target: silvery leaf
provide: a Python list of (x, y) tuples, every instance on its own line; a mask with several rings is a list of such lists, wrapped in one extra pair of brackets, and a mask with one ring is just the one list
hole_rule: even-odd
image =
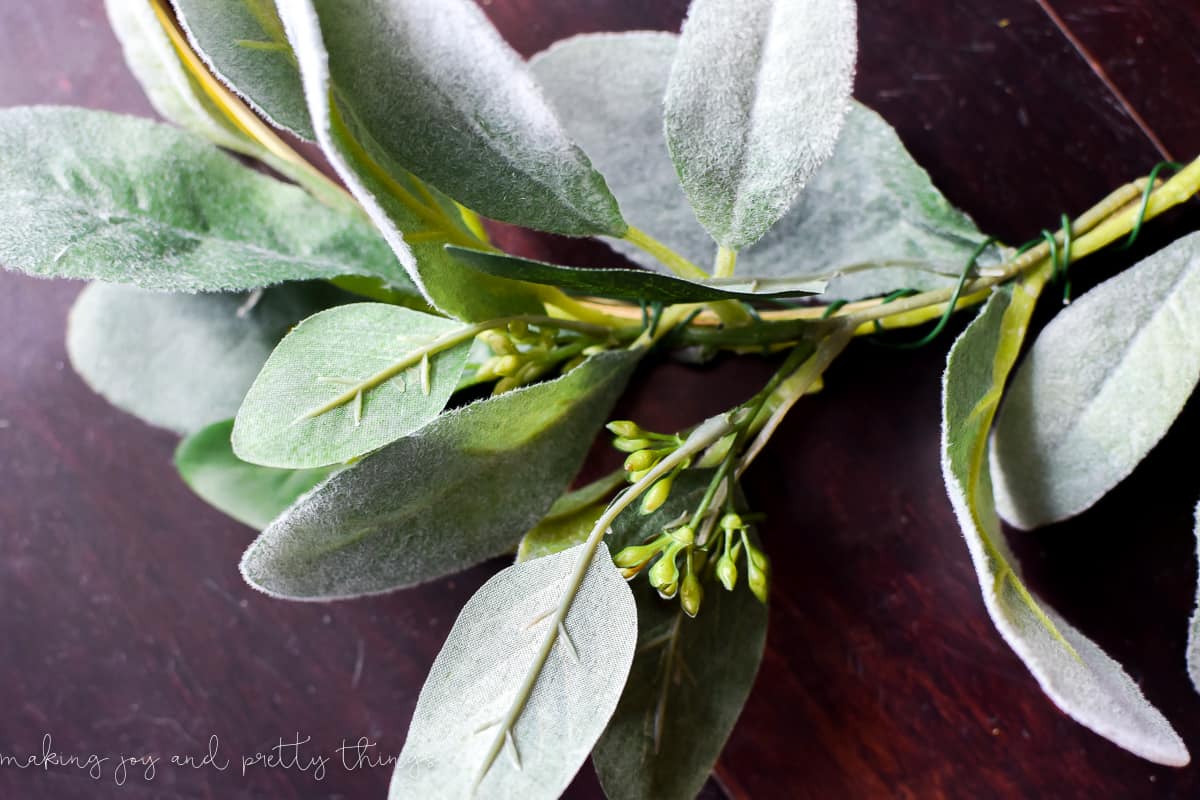
[(29, 107), (0, 110), (0, 264), (37, 276), (95, 279), (174, 291), (241, 290), (284, 282), (352, 274), (380, 276), (399, 285), (407, 282), (391, 251), (365, 220), (327, 208), (300, 189), (251, 170), (192, 134), (147, 120), (99, 111), (53, 107)]
[(1016, 527), (1030, 529), (1067, 518), (1087, 509), (1128, 476), (1166, 433), (1200, 381), (1200, 321), (1195, 312), (1200, 306), (1200, 232), (1179, 240), (1096, 287), (1061, 311), (1043, 330), (1016, 373), (1000, 413), (992, 447), (992, 472), (999, 514)]
[(944, 379), (942, 457), (944, 479), (979, 578), (986, 608), (1001, 635), (1026, 665), (1052, 702), (1075, 720), (1118, 745), (1150, 761), (1173, 766), (1186, 765), (1190, 758), (1184, 743), (1157, 709), (1150, 705), (1129, 675), (1094, 643), (1031, 593), (1021, 578), (1018, 565), (1007, 544), (995, 509), (987, 464), (988, 436), (1003, 386), (1014, 364), (1036, 297), (1020, 284), (997, 289), (976, 320), (963, 332), (950, 351)]
[(356, 303), (329, 309), (302, 321), (277, 346), (255, 380), (238, 411), (232, 439), (234, 452), (243, 460), (265, 466), (295, 469), (338, 464), (377, 449), (424, 426), (442, 411), (456, 387), (465, 365), (473, 336), (424, 357), (420, 354), (435, 343), (464, 329), (462, 323), (392, 305), (376, 303)]
[[(1189, 627), (1186, 658), (1188, 673), (1194, 687), (1200, 693), (1200, 581), (1197, 583), (1196, 608), (1192, 616)], [(1198, 559), (1200, 561), (1200, 504), (1198, 504), (1195, 511), (1195, 535), (1197, 543)]]
[(755, 242), (788, 210), (812, 174), (831, 155), (849, 106), (857, 47), (856, 8), (852, 0), (692, 0), (666, 88), (664, 111), (666, 141), (682, 184), (696, 216), (719, 244), (738, 251)]
[[(555, 615), (587, 545), (509, 567), (490, 579), (464, 606), (421, 691), (407, 739), (393, 775), (389, 795), (392, 800), (484, 797), (497, 800), (551, 800), (560, 796), (586, 758), (617, 704), (633, 657), (637, 634), (637, 615), (632, 596), (602, 541), (593, 553), (560, 628)], [(532, 672), (535, 680), (514, 721), (507, 720)]]
[(326, 599), (381, 592), (421, 583), (514, 549), (521, 536), (540, 520), (577, 471), (591, 441), (624, 386), (641, 353), (618, 351), (594, 356), (561, 378), (492, 397), (445, 413), (419, 431), (388, 446), (335, 475), (287, 511), (260, 535), (243, 556), (241, 569), (249, 583), (271, 594), (296, 599)]
[[(795, 279), (830, 279), (825, 297), (854, 299), (884, 294), (902, 286), (922, 290), (951, 285), (978, 243), (985, 238), (965, 215), (953, 208), (909, 155), (893, 129), (872, 110), (853, 102), (832, 157), (815, 172), (793, 208), (759, 242), (738, 255), (738, 274)], [(627, 218), (698, 264), (712, 259), (712, 241), (689, 207), (662, 137), (661, 105), (678, 37), (665, 32), (584, 34), (560, 42), (531, 59), (531, 67), (573, 138), (583, 146), (606, 176)], [(611, 247), (645, 267), (661, 269), (656, 260), (624, 241), (608, 240)]]

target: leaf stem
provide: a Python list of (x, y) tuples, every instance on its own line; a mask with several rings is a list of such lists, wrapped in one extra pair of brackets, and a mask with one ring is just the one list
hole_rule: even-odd
[(631, 225), (625, 234), (624, 239), (651, 255), (666, 266), (678, 276), (687, 279), (703, 281), (708, 280), (711, 276), (701, 268), (665, 244), (655, 239), (647, 233)]
[(513, 322), (523, 322), (528, 324), (576, 331), (600, 339), (611, 338), (614, 332), (608, 327), (585, 322), (538, 315), (515, 315), (473, 324), (444, 334), (423, 347), (413, 351), (371, 376), (350, 386), (346, 391), (326, 403), (299, 416), (293, 424), (319, 416), (354, 400), (356, 395), (372, 390), (405, 370), (417, 365), (429, 357), (473, 338), (484, 331), (505, 326)]
[(729, 413), (707, 419), (696, 427), (681, 446), (657, 464), (641, 479), (616, 497), (594, 525), (587, 539), (580, 547), (580, 552), (538, 651), (508, 710), (502, 718), (496, 734), (475, 777), (471, 794), (475, 794), (522, 713), (561, 629), (565, 629), (566, 618), (583, 582), (600, 542), (619, 514), (664, 475), (691, 456), (720, 439), (736, 427)]
[(728, 278), (734, 276), (737, 256), (737, 251), (719, 245), (714, 266), (713, 278)]

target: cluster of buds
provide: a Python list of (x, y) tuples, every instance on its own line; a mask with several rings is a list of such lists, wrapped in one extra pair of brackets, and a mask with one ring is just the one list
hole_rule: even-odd
[(562, 372), (567, 372), (580, 364), (587, 356), (605, 349), (601, 346), (586, 346), (581, 342), (560, 347), (556, 331), (551, 328), (532, 329), (524, 321), (513, 321), (503, 330), (488, 330), (478, 336), (491, 350), (493, 355), (480, 366), (476, 376), (479, 381), (497, 380), (492, 394), (500, 394), (536, 381), (563, 361)]
[[(664, 458), (673, 452), (685, 441), (678, 434), (663, 434), (645, 430), (629, 419), (609, 422), (607, 427), (616, 437), (613, 442), (615, 449), (628, 454), (623, 465), (629, 481), (635, 483), (643, 478)], [(643, 494), (640, 509), (642, 514), (649, 514), (659, 509), (668, 499), (676, 475), (690, 464), (690, 458), (658, 480)]]
[[(614, 556), (614, 562), (626, 579), (631, 579), (642, 571), (657, 557), (648, 574), (649, 581), (662, 597), (669, 599), (678, 596), (684, 612), (693, 617), (698, 613), (703, 594), (698, 574), (704, 554), (695, 549), (695, 530), (686, 525), (664, 532), (648, 543), (626, 547)], [(683, 575), (680, 574), (679, 557), (683, 554)]]
[(729, 512), (722, 517), (719, 524), (722, 534), (722, 540), (718, 545), (720, 554), (716, 562), (715, 569), (716, 575), (727, 591), (734, 591), (739, 575), (737, 563), (742, 551), (746, 553), (747, 582), (751, 591), (761, 602), (766, 603), (769, 585), (769, 561), (764, 553), (753, 546), (747, 533), (748, 527), (737, 513)]

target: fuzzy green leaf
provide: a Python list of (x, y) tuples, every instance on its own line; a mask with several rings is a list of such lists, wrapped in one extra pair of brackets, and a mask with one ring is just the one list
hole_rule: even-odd
[(232, 440), (235, 453), (244, 460), (266, 466), (295, 469), (339, 464), (377, 449), (422, 427), (442, 411), (460, 379), (473, 336), (421, 358), (426, 350), (465, 328), (462, 323), (387, 304), (358, 303), (330, 309), (304, 320), (281, 341), (263, 367), (238, 412)]
[[(874, 112), (854, 102), (832, 156), (812, 177), (793, 208), (758, 243), (738, 255), (738, 273), (801, 280), (831, 279), (825, 297), (853, 299), (883, 294), (904, 286), (922, 290), (951, 285), (978, 243), (985, 238), (964, 214), (953, 209), (907, 152), (893, 129)], [(569, 131), (605, 174), (627, 217), (696, 263), (706, 263), (712, 258), (712, 241), (688, 206), (662, 136), (661, 105), (678, 37), (667, 33), (584, 34), (558, 43), (532, 59), (530, 65)], [(657, 261), (623, 240), (609, 240), (610, 246), (647, 268), (662, 269)]]
[(320, 31), (338, 100), (352, 110), (359, 141), (372, 142), (385, 157), (381, 164), (403, 168), (479, 213), (508, 222), (568, 235), (623, 234), (627, 228), (602, 176), (593, 169), (586, 156), (567, 137), (519, 57), (500, 36), (472, 0), (324, 0), (311, 3), (288, 0), (279, 6), (304, 70), (311, 43), (297, 44), (293, 15), (317, 15), (307, 23)]
[(1200, 381), (1200, 320), (1194, 311), (1200, 307), (1200, 236), (1199, 232), (1183, 238), (1100, 285), (1061, 311), (1039, 336), (1017, 372), (1000, 413), (992, 449), (992, 470), (998, 510), (1003, 518), (1019, 528), (1030, 529), (1070, 517), (1090, 507), (1127, 476), (1167, 432)]
[(595, 356), (563, 377), (486, 399), (446, 413), (413, 435), (403, 438), (331, 478), (281, 516), (251, 545), (242, 560), (242, 573), (251, 584), (271, 594), (298, 599), (323, 599), (381, 592), (421, 583), (514, 549), (521, 536), (541, 519), (579, 467), (591, 441), (626, 382), (641, 353), (620, 351)]
[(352, 274), (375, 275), (404, 284), (404, 275), (383, 240), (360, 218), (335, 212), (297, 188), (251, 170), (190, 133), (142, 119), (98, 111), (52, 107), (37, 107), (0, 110), (0, 263), (36, 276), (95, 279), (174, 291), (240, 290), (296, 280)]
[(586, 540), (595, 523), (605, 510), (604, 503), (583, 507), (567, 514), (549, 515), (522, 537), (517, 549), (516, 562), (521, 563), (557, 553), (582, 543)]
[[(419, 698), (407, 739), (393, 775), (389, 795), (392, 800), (482, 797), (497, 800), (551, 800), (560, 796), (586, 758), (617, 704), (632, 660), (637, 636), (637, 615), (630, 590), (613, 565), (608, 550), (600, 542), (549, 652), (541, 651), (554, 625), (554, 612), (584, 546), (509, 567), (490, 579), (465, 605), (433, 665)], [(488, 758), (499, 729), (532, 666), (541, 662), (536, 680), (500, 756)], [(489, 764), (479, 781), (481, 764)]]
[(66, 345), (73, 367), (88, 384), (112, 404), (148, 422), (186, 435), (218, 420), (233, 416), (258, 372), (281, 337), (301, 319), (348, 297), (330, 287), (317, 284), (290, 284), (265, 290), (258, 302), (247, 302), (247, 295), (157, 293), (130, 287), (94, 283), (86, 287), (76, 300), (68, 320)]
[(542, 312), (543, 308), (532, 286), (485, 276), (458, 263), (443, 247), (447, 242), (479, 247), (481, 243), (469, 232), (452, 200), (423, 184), (394, 162), (386, 151), (376, 145), (371, 128), (360, 119), (390, 126), (395, 120), (380, 120), (374, 97), (360, 98), (357, 92), (333, 84), (330, 77), (331, 54), (327, 53), (316, 11), (308, 0), (287, 0), (279, 5), (280, 15), (298, 60), (315, 133), (327, 158), (388, 241), (398, 258), (431, 304), (439, 311), (466, 321), (478, 321), (514, 314)]
[[(767, 609), (746, 587), (743, 555), (743, 578), (731, 593), (709, 574), (704, 580), (704, 597), (698, 616), (687, 619), (676, 600), (662, 600), (643, 575), (630, 582), (638, 609), (638, 651), (618, 707), (593, 753), (596, 771), (609, 800), (689, 800), (698, 794), (716, 762), (751, 690), (766, 645)], [(633, 508), (619, 516), (606, 540), (614, 554), (629, 545), (642, 543), (698, 504), (711, 477), (711, 472), (686, 473), (679, 478), (667, 503), (652, 515), (642, 516)]]
[(234, 421), (230, 419), (208, 426), (187, 437), (179, 444), (174, 457), (175, 464), (182, 478), (197, 495), (216, 508), (248, 526), (261, 530), (301, 496), (329, 476), (334, 468), (299, 470), (277, 469), (250, 464), (234, 456), (231, 444), (231, 437)]
[(699, 220), (719, 244), (738, 251), (758, 240), (786, 212), (813, 173), (831, 155), (849, 106), (857, 47), (856, 11), (852, 0), (692, 0), (667, 85), (664, 107), (666, 140), (683, 187)]
[(172, 0), (177, 16), (193, 47), (220, 79), (270, 122), (308, 140), (314, 139), (295, 58), (289, 47), (283, 27), (272, 0)]
[(587, 269), (563, 266), (504, 254), (452, 247), (451, 253), (473, 268), (492, 275), (559, 287), (570, 293), (647, 302), (685, 303), (789, 297), (817, 294), (823, 291), (826, 285), (824, 281), (795, 281), (784, 278), (758, 279), (743, 277), (698, 282), (654, 272), (624, 269)]
[(1075, 720), (1118, 745), (1153, 762), (1175, 766), (1187, 765), (1190, 757), (1183, 742), (1160, 712), (1148, 703), (1129, 675), (1094, 643), (1031, 593), (1020, 577), (1018, 565), (1007, 544), (995, 509), (987, 464), (988, 436), (1003, 386), (1013, 366), (1036, 299), (1022, 284), (997, 290), (977, 318), (956, 341), (949, 356), (944, 379), (942, 457), (944, 479), (979, 578), (986, 608), (999, 632), (1032, 673), (1051, 700)]

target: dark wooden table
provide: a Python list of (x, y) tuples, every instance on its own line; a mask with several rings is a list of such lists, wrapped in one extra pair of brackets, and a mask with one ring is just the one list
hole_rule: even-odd
[[(0, 770), (0, 798), (384, 798), (390, 769), (329, 770), (323, 781), (297, 769), (240, 769), (236, 757), (308, 736), (301, 759), (366, 736), (385, 754), (398, 752), (424, 675), (462, 603), (500, 562), (416, 590), (330, 606), (268, 600), (242, 584), (235, 563), (253, 533), (205, 506), (179, 482), (168, 462), (176, 440), (109, 407), (71, 372), (63, 347), (64, 316), (80, 285), (0, 275), (0, 752), (39, 753), (46, 733), (61, 754), (203, 754), (213, 733), (231, 768), (193, 772), (163, 765), (149, 784), (134, 767), (120, 789), (69, 770)], [(1081, 728), (1056, 710), (992, 629), (941, 483), (937, 457), (939, 384), (947, 337), (925, 351), (905, 355), (857, 344), (830, 374), (826, 391), (799, 407), (747, 480), (747, 493), (770, 516), (765, 535), (776, 566), (769, 647), (756, 688), (706, 794), (736, 798), (827, 797), (1197, 797), (1200, 768), (1170, 769), (1143, 762)], [(1191, 0), (970, 0), (862, 0), (858, 97), (882, 112), (952, 200), (1005, 241), (1023, 241), (1170, 155), (1182, 160), (1200, 153), (1200, 5)], [(1193, 444), (1200, 439), (1200, 404), (1194, 402), (1140, 472), (1082, 518), (1044, 533), (1016, 537), (1023, 562), (1046, 597), (1119, 660), (1200, 753), (1200, 702), (1185, 676), (1183, 653), (1196, 573), (1190, 514), (1198, 495)], [(0, 3), (0, 105), (52, 102), (152, 114), (125, 67), (97, 0)], [(493, 0), (483, 4), (506, 36), (526, 55), (576, 31), (679, 26), (684, 0)], [(752, 359), (717, 365), (713, 376), (670, 364), (654, 368), (624, 408), (653, 426), (678, 427), (740, 399), (769, 373), (770, 364)], [(1080, 289), (1200, 224), (1194, 203), (1155, 226), (1132, 253), (1093, 259), (1075, 273)], [(606, 252), (560, 241), (525, 239), (523, 247), (572, 259)], [(599, 797), (594, 778), (585, 769), (568, 796)]]

